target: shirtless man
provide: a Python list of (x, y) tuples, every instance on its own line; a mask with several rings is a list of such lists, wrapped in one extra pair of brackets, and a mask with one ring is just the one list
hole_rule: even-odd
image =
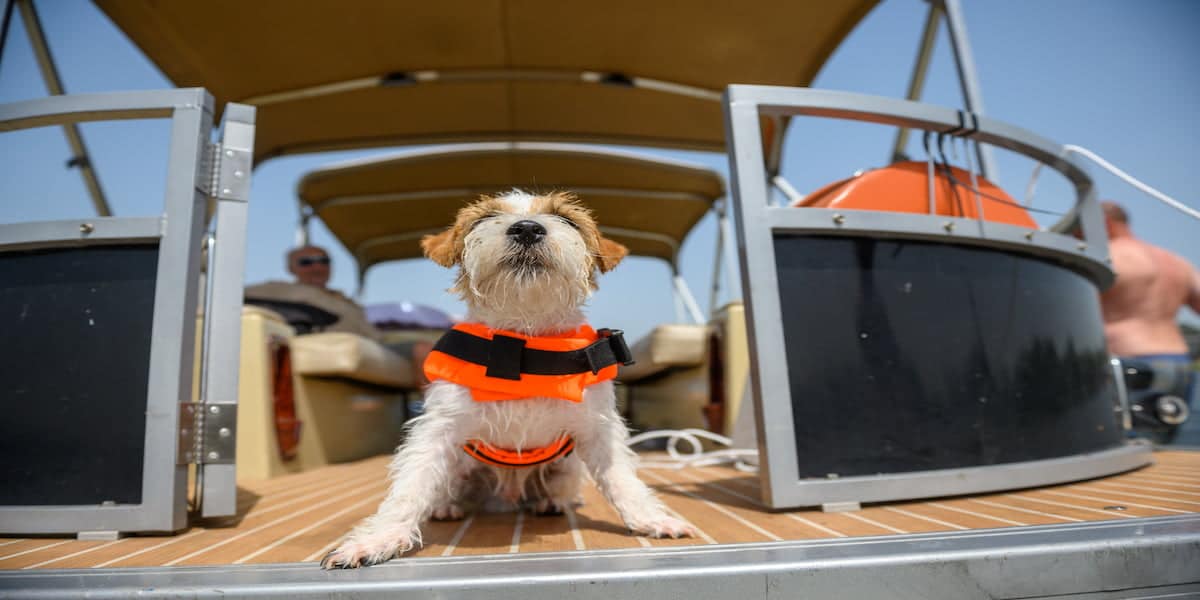
[(1113, 286), (1101, 294), (1101, 305), (1109, 351), (1122, 359), (1133, 358), (1149, 365), (1154, 371), (1153, 389), (1182, 397), (1186, 401), (1190, 400), (1193, 375), (1187, 346), (1176, 322), (1177, 312), (1185, 305), (1200, 314), (1200, 274), (1183, 258), (1136, 238), (1131, 231), (1128, 215), (1119, 204), (1104, 201), (1101, 205), (1105, 216), (1113, 267), (1117, 276)]

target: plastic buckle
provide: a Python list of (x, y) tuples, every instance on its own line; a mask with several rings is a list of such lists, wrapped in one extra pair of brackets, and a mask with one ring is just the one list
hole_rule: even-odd
[(607, 339), (610, 347), (617, 362), (623, 365), (628, 366), (635, 363), (630, 349), (624, 339), (622, 330), (605, 328), (597, 330), (598, 335), (602, 338)]

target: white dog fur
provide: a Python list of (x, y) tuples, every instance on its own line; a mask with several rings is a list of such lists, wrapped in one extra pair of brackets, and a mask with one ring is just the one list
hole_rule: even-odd
[[(650, 489), (636, 475), (636, 456), (625, 443), (629, 432), (616, 410), (612, 380), (586, 387), (582, 404), (548, 397), (486, 402), (474, 402), (467, 388), (445, 381), (434, 381), (425, 391), (425, 412), (410, 423), (406, 440), (390, 464), (392, 486), (376, 514), (362, 521), (338, 547), (321, 560), (324, 568), (352, 568), (381, 563), (421, 545), (420, 525), (427, 519), (461, 519), (467, 510), (491, 502), (544, 514), (564, 512), (578, 502), (579, 490), (588, 472), (632, 532), (656, 537), (694, 535), (692, 526), (669, 515)], [(596, 273), (611, 270), (627, 252), (623, 246), (602, 237), (589, 212), (569, 194), (558, 193), (536, 196), (515, 190), (496, 197), (484, 197), (460, 211), (452, 228), (421, 241), (427, 256), (444, 266), (460, 268), (452, 291), (460, 295), (468, 306), (467, 321), (533, 336), (573, 331), (586, 322), (581, 309), (595, 288)], [(477, 437), (500, 449), (539, 448), (553, 443), (563, 432), (573, 436), (575, 452), (549, 465), (519, 469), (493, 468), (475, 460), (462, 451), (463, 442)], [(544, 238), (529, 246), (516, 243), (508, 232), (513, 223), (530, 219), (545, 227)]]

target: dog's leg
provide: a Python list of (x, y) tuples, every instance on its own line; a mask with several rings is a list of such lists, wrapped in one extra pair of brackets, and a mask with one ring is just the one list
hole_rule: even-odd
[(458, 463), (467, 459), (455, 441), (461, 438), (457, 414), (451, 410), (437, 410), (443, 403), (427, 402), (428, 412), (413, 421), (406, 440), (392, 461), (390, 468), (392, 483), (388, 494), (376, 513), (359, 524), (341, 544), (320, 562), (323, 568), (353, 568), (382, 563), (421, 544), (420, 526), (437, 508), (450, 504), (456, 483), (450, 480), (464, 468)]
[(627, 445), (628, 431), (621, 419), (614, 413), (602, 417), (590, 434), (576, 435), (578, 453), (589, 469), (600, 490), (612, 504), (631, 531), (655, 537), (676, 537), (696, 535), (694, 529), (687, 523), (668, 514), (661, 503), (647, 485), (638, 478), (636, 472), (637, 456)]
[(461, 520), (465, 515), (463, 504), (464, 497), (468, 495), (472, 482), (472, 470), (478, 466), (473, 461), (463, 460), (459, 457), (454, 463), (451, 474), (447, 479), (448, 492), (446, 501), (439, 505), (435, 506), (431, 514), (431, 518), (438, 521), (453, 520)]
[(559, 515), (564, 513), (567, 509), (579, 504), (581, 483), (583, 479), (583, 465), (578, 456), (572, 454), (546, 467), (544, 471), (535, 475), (538, 479), (536, 487), (538, 493), (533, 505), (533, 512), (539, 515)]

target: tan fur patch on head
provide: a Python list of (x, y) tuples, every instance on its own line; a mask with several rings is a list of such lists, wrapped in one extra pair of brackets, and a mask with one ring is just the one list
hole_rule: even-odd
[(483, 195), (476, 201), (460, 209), (452, 226), (439, 234), (423, 236), (421, 246), (426, 256), (442, 267), (451, 267), (460, 263), (464, 247), (464, 240), (473, 225), (481, 219), (508, 211), (506, 204), (498, 198)]
[[(564, 219), (579, 231), (595, 266), (603, 273), (611, 271), (628, 253), (628, 249), (621, 244), (603, 237), (592, 214), (573, 193), (557, 191), (535, 197), (529, 208), (531, 213), (556, 215)], [(450, 267), (461, 263), (466, 236), (478, 221), (485, 218), (511, 212), (514, 208), (506, 203), (503, 196), (491, 196), (483, 195), (476, 201), (460, 209), (452, 226), (439, 234), (425, 236), (420, 243), (426, 256), (441, 266)]]
[(618, 243), (603, 237), (590, 209), (586, 208), (574, 194), (569, 192), (553, 192), (538, 198), (534, 205), (535, 212), (558, 215), (574, 225), (579, 231), (597, 268), (603, 273), (610, 271), (628, 254), (627, 248)]

